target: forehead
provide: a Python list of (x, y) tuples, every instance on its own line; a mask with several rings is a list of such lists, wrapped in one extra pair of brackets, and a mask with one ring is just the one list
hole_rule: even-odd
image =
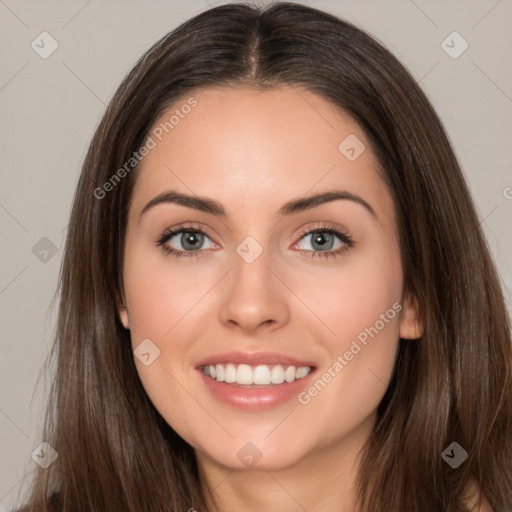
[(265, 90), (219, 87), (194, 92), (178, 101), (156, 121), (149, 133), (154, 146), (143, 159), (137, 174), (133, 205), (140, 210), (151, 198), (168, 189), (212, 197), (225, 204), (228, 211), (243, 199), (245, 205), (253, 201), (263, 208), (262, 200), (277, 207), (291, 197), (317, 191), (343, 187), (356, 194), (374, 196), (382, 195), (383, 183), (377, 171), (377, 164), (364, 132), (352, 118), (320, 96), (295, 86), (284, 86)]

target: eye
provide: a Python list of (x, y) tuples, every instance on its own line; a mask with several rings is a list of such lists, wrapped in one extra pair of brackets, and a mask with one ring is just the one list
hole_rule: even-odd
[[(300, 237), (305, 240), (309, 238), (307, 245), (312, 248), (301, 249), (300, 252), (309, 257), (325, 257), (323, 258), (335, 257), (339, 255), (355, 245), (352, 239), (348, 234), (336, 229), (331, 226), (316, 226), (318, 227), (301, 232)], [(339, 241), (337, 247), (333, 250), (336, 237)], [(298, 243), (293, 246), (296, 247)]]
[[(305, 230), (300, 233), (300, 240), (305, 240), (309, 237), (308, 245), (312, 248), (300, 249), (298, 251), (308, 257), (321, 257), (325, 258), (336, 257), (355, 245), (353, 241), (349, 235), (331, 226), (321, 225), (308, 230)], [(209, 240), (211, 244), (216, 245), (204, 231), (198, 227), (190, 226), (180, 226), (172, 230), (168, 230), (160, 234), (156, 242), (166, 254), (171, 254), (177, 257), (194, 257), (203, 256), (205, 252), (204, 241)], [(336, 238), (338, 239), (338, 244), (337, 249), (333, 250)], [(293, 246), (295, 249), (298, 243)]]
[(201, 229), (193, 227), (185, 227), (181, 226), (173, 230), (166, 231), (160, 235), (157, 241), (157, 245), (160, 246), (165, 253), (169, 254), (171, 253), (177, 257), (194, 257), (199, 255), (204, 248), (204, 242), (208, 240), (213, 244), (209, 236)]

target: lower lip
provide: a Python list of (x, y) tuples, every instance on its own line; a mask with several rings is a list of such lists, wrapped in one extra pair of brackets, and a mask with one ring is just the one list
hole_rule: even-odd
[(205, 384), (213, 396), (223, 403), (242, 410), (251, 411), (260, 411), (267, 410), (285, 403), (294, 398), (309, 385), (309, 382), (316, 371), (316, 368), (311, 370), (307, 376), (289, 383), (276, 384), (263, 387), (247, 387), (237, 386), (218, 381), (204, 374), (203, 369), (198, 369)]

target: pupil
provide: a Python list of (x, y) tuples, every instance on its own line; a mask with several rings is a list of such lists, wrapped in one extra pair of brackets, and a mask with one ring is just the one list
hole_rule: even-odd
[(316, 234), (312, 236), (313, 243), (313, 247), (316, 243), (317, 244), (322, 248), (326, 248), (324, 246), (329, 243), (328, 242), (330, 236), (332, 238), (331, 234), (327, 233), (317, 232)]

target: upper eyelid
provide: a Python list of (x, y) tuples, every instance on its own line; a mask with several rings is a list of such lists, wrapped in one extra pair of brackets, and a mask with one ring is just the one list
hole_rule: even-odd
[(324, 229), (337, 231), (344, 235), (348, 237), (352, 237), (351, 232), (347, 229), (343, 227), (338, 226), (332, 222), (326, 221), (318, 221), (320, 222), (316, 225), (301, 229), (296, 236), (303, 236), (309, 234), (318, 230), (320, 232)]

